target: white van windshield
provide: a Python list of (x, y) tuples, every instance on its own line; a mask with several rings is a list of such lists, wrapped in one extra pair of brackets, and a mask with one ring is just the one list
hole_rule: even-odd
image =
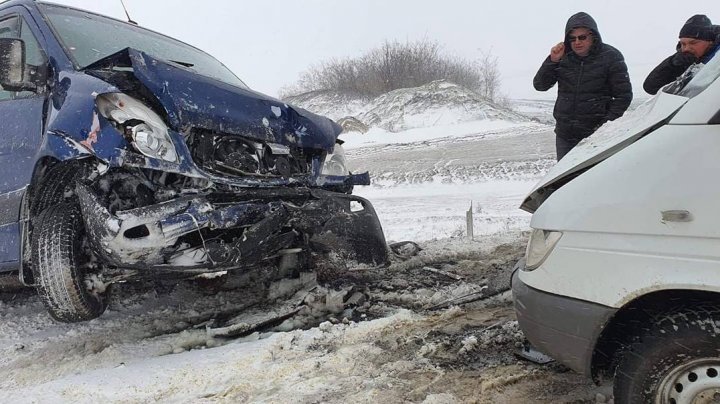
[(48, 4), (39, 4), (42, 10), (66, 51), (78, 67), (82, 68), (128, 47), (139, 50), (160, 59), (177, 63), (197, 73), (243, 88), (249, 88), (220, 62), (205, 52), (177, 40), (137, 26), (100, 15), (66, 7)]
[(696, 64), (687, 69), (676, 81), (665, 86), (662, 91), (671, 94), (679, 95), (687, 98), (691, 98), (699, 94), (717, 79), (720, 75), (720, 57), (714, 57), (706, 64)]

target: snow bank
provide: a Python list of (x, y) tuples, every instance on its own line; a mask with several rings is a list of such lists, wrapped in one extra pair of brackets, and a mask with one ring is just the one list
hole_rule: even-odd
[(381, 128), (389, 132), (398, 132), (410, 129), (449, 125), (474, 121), (505, 121), (517, 123), (532, 121), (528, 117), (493, 103), (471, 90), (443, 80), (438, 80), (416, 88), (399, 89), (382, 95), (372, 100), (358, 99), (328, 91), (307, 93), (286, 98), (288, 102), (315, 113), (327, 116), (336, 120), (348, 116), (354, 117), (370, 127)]

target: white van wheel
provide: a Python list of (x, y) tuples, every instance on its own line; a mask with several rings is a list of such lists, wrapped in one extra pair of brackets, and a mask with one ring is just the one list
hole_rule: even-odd
[(660, 382), (658, 390), (658, 401), (662, 403), (666, 402), (679, 404), (690, 403), (716, 403), (720, 402), (720, 360), (717, 358), (704, 358), (682, 364), (670, 370), (664, 379)]
[(614, 383), (615, 403), (644, 403), (669, 404), (714, 403), (720, 402), (720, 307), (699, 304), (695, 307), (675, 311), (657, 318), (654, 322), (624, 354), (616, 371)]

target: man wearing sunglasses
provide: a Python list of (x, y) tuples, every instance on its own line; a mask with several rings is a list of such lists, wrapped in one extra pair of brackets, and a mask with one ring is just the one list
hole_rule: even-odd
[(570, 17), (565, 27), (565, 40), (553, 47), (534, 78), (533, 84), (537, 91), (547, 91), (558, 83), (558, 95), (554, 109), (557, 159), (559, 160), (583, 139), (591, 135), (604, 123), (622, 116), (632, 101), (632, 88), (624, 58), (620, 51), (607, 44), (603, 43), (596, 23), (588, 13), (580, 12)]
[(720, 27), (713, 25), (707, 16), (699, 14), (688, 19), (681, 29), (679, 35), (679, 40), (675, 53), (661, 62), (648, 76), (643, 85), (646, 92), (650, 94), (656, 94), (663, 86), (674, 81), (692, 65), (696, 63), (707, 63), (720, 49)]

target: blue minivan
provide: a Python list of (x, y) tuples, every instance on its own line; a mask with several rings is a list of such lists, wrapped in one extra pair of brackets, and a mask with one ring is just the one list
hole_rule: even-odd
[(350, 194), (354, 185), (369, 185), (369, 174), (351, 174), (346, 170), (339, 125), (330, 120), (251, 90), (220, 62), (197, 48), (136, 25), (73, 8), (29, 0), (14, 0), (0, 3), (0, 227), (0, 274), (36, 288), (52, 317), (63, 322), (86, 321), (104, 312), (112, 283), (172, 277), (182, 279), (291, 262), (298, 267), (332, 264), (386, 265), (388, 258), (382, 229), (370, 202)]

